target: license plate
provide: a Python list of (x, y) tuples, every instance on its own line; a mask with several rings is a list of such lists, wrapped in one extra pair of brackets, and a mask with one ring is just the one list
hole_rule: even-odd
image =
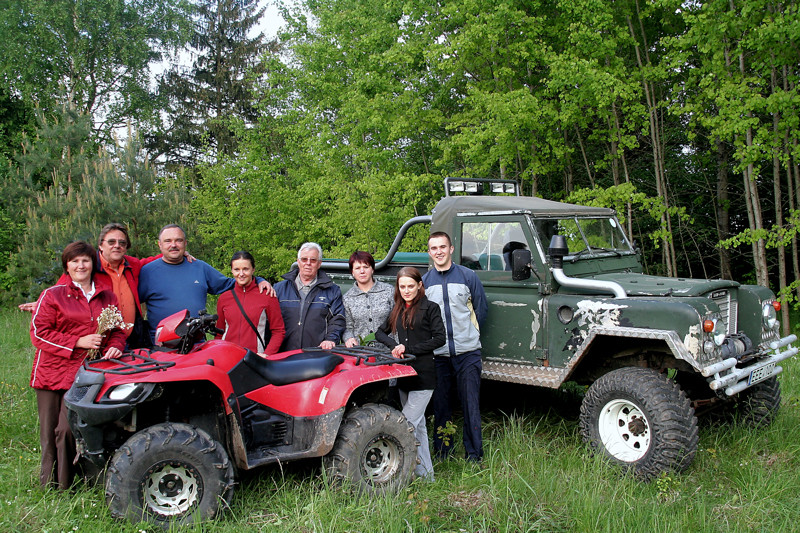
[(752, 385), (764, 380), (769, 377), (772, 373), (775, 367), (776, 363), (770, 363), (760, 368), (753, 370), (750, 374), (748, 380), (748, 385)]

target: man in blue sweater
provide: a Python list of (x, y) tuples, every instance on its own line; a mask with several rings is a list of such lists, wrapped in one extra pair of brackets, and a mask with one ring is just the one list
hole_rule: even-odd
[[(161, 320), (184, 309), (188, 309), (191, 316), (196, 316), (200, 310), (206, 309), (207, 294), (220, 294), (232, 288), (235, 284), (235, 280), (227, 277), (205, 262), (198, 260), (191, 262), (185, 260), (186, 238), (184, 230), (177, 225), (171, 224), (163, 227), (159, 234), (159, 247), (163, 257), (148, 264), (141, 268), (138, 290), (141, 303), (146, 305), (150, 335), (154, 342), (156, 327)], [(257, 278), (260, 290), (272, 290), (270, 284), (261, 278)]]
[(479, 461), (483, 458), (481, 419), (479, 404), (482, 367), (480, 333), (480, 326), (488, 313), (488, 304), (482, 284), (473, 270), (452, 262), (453, 245), (448, 234), (444, 232), (434, 232), (429, 236), (428, 251), (434, 265), (423, 277), (426, 297), (440, 306), (447, 336), (447, 343), (433, 352), (437, 381), (433, 396), (434, 426), (434, 449), (437, 457), (446, 459), (452, 451), (453, 438), (445, 438), (442, 431), (453, 417), (451, 391), (454, 382), (460, 399), (464, 418), (463, 437), (466, 459), (472, 461)]

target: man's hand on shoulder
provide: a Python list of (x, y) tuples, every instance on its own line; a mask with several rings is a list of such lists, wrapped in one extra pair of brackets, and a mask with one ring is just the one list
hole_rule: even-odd
[(273, 286), (266, 280), (262, 280), (262, 281), (258, 283), (259, 292), (262, 293), (266, 292), (267, 295), (271, 297), (276, 297), (276, 292)]

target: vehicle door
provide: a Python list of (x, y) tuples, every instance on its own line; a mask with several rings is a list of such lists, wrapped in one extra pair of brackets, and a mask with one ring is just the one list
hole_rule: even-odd
[(511, 253), (516, 249), (530, 249), (538, 272), (543, 272), (540, 259), (526, 215), (502, 215), (465, 217), (457, 226), (460, 237), (455, 244), (454, 260), (474, 271), (483, 284), (489, 303), (488, 316), (481, 330), (482, 353), (485, 360), (493, 360), (542, 365), (545, 357), (545, 314), (539, 289), (539, 279), (535, 273), (527, 280), (513, 281), (511, 269)]

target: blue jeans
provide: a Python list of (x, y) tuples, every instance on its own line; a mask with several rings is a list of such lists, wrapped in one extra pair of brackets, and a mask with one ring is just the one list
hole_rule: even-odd
[(466, 459), (479, 461), (483, 458), (480, 406), (480, 392), (482, 365), (481, 351), (477, 350), (450, 357), (436, 356), (434, 359), (437, 376), (437, 383), (433, 395), (434, 425), (434, 452), (437, 457), (444, 458), (452, 454), (453, 436), (448, 437), (449, 442), (445, 443), (439, 430), (452, 420), (453, 413), (451, 388), (454, 381), (461, 404), (464, 419), (463, 438)]

